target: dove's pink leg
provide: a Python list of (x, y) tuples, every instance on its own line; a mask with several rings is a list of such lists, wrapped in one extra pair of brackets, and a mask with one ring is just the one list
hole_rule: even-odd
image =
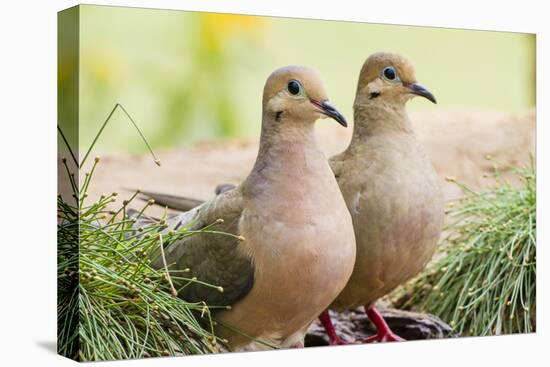
[(379, 342), (383, 342), (406, 341), (404, 339), (393, 333), (393, 332), (388, 325), (382, 316), (379, 312), (374, 306), (369, 307), (365, 306), (365, 309), (368, 317), (375, 326), (377, 331), (375, 335), (369, 337), (363, 340), (363, 343)]
[(330, 316), (328, 310), (325, 310), (319, 317), (320, 320), (327, 333), (329, 340), (329, 345), (342, 345), (349, 344), (343, 340), (338, 336), (330, 318)]

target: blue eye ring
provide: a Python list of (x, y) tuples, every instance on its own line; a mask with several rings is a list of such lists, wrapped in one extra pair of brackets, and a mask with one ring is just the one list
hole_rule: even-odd
[(295, 96), (298, 95), (302, 95), (303, 93), (303, 87), (299, 81), (293, 79), (289, 81), (287, 85), (287, 89), (290, 94)]
[(384, 79), (390, 82), (396, 82), (400, 81), (400, 79), (396, 70), (393, 66), (387, 66), (382, 70), (381, 75)]

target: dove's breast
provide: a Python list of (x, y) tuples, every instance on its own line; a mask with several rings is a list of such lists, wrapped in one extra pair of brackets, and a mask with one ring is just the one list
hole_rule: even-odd
[[(247, 197), (241, 220), (240, 232), (246, 239), (242, 244), (242, 251), (254, 259), (254, 286), (246, 298), (236, 304), (231, 315), (227, 314), (228, 320), (240, 325), (251, 335), (269, 340), (278, 345), (287, 346), (287, 340), (293, 340), (296, 333), (304, 333), (308, 326), (326, 308), (345, 286), (352, 272), (356, 251), (352, 221), (340, 191), (326, 160), (315, 162), (308, 160), (308, 167), (289, 172), (279, 170), (276, 176), (264, 177), (269, 172), (262, 172), (260, 177), (253, 178), (261, 181), (253, 187), (259, 188)], [(260, 188), (263, 180), (271, 182), (264, 188)]]
[(393, 136), (391, 139), (370, 142), (363, 152), (353, 156), (345, 163), (338, 181), (353, 220), (357, 246), (357, 258), (352, 276), (345, 288), (333, 305), (336, 309), (370, 304), (420, 272), (431, 257), (436, 247), (443, 223), (443, 197), (438, 177), (424, 151), (414, 137), (403, 137), (410, 140), (404, 142)]

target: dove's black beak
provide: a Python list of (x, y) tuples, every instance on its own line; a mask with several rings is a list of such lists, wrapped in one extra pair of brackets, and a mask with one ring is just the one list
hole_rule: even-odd
[(345, 117), (333, 106), (326, 100), (322, 101), (319, 101), (311, 99), (311, 103), (317, 107), (320, 111), (323, 114), (334, 119), (335, 120), (341, 125), (345, 127), (347, 127), (347, 123)]
[(430, 91), (420, 84), (416, 83), (412, 83), (407, 85), (407, 89), (408, 87), (412, 93), (426, 98), (435, 104), (437, 104), (436, 98), (434, 96)]

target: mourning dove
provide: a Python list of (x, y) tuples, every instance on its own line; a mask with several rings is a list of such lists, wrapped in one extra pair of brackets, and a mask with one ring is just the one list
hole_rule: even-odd
[[(227, 340), (230, 350), (251, 350), (264, 348), (262, 342), (280, 347), (302, 346), (306, 329), (343, 289), (352, 273), (356, 250), (352, 220), (327, 160), (320, 147), (314, 129), (314, 123), (318, 118), (331, 117), (346, 127), (345, 118), (328, 102), (325, 89), (317, 73), (303, 66), (289, 66), (277, 70), (270, 75), (264, 87), (262, 125), (259, 150), (253, 169), (243, 183), (236, 187), (229, 187), (214, 198), (170, 219), (166, 231), (183, 227), (196, 230), (217, 221), (216, 230), (227, 234), (200, 233), (177, 241), (164, 250), (165, 261), (174, 270), (190, 269), (190, 276), (222, 288), (216, 288), (194, 283), (182, 289), (179, 296), (188, 301), (204, 301), (211, 305), (232, 305), (231, 309), (216, 312), (217, 335)], [(153, 263), (157, 267), (163, 266), (160, 258)], [(144, 225), (139, 219), (135, 226)]]
[[(390, 53), (375, 53), (367, 59), (360, 72), (354, 107), (354, 132), (350, 143), (345, 151), (331, 159), (330, 163), (353, 220), (357, 245), (357, 257), (353, 273), (345, 288), (330, 307), (339, 310), (363, 305), (369, 318), (377, 328), (377, 334), (364, 342), (403, 340), (393, 333), (374, 306), (375, 301), (387, 294), (422, 270), (433, 255), (441, 232), (444, 218), (443, 196), (439, 179), (425, 151), (413, 132), (405, 106), (407, 101), (416, 96), (422, 96), (436, 104), (435, 98), (427, 89), (417, 83), (413, 66), (410, 61), (399, 55)], [(343, 344), (342, 340), (336, 335), (328, 314), (324, 312), (320, 318), (328, 333), (330, 344)]]

